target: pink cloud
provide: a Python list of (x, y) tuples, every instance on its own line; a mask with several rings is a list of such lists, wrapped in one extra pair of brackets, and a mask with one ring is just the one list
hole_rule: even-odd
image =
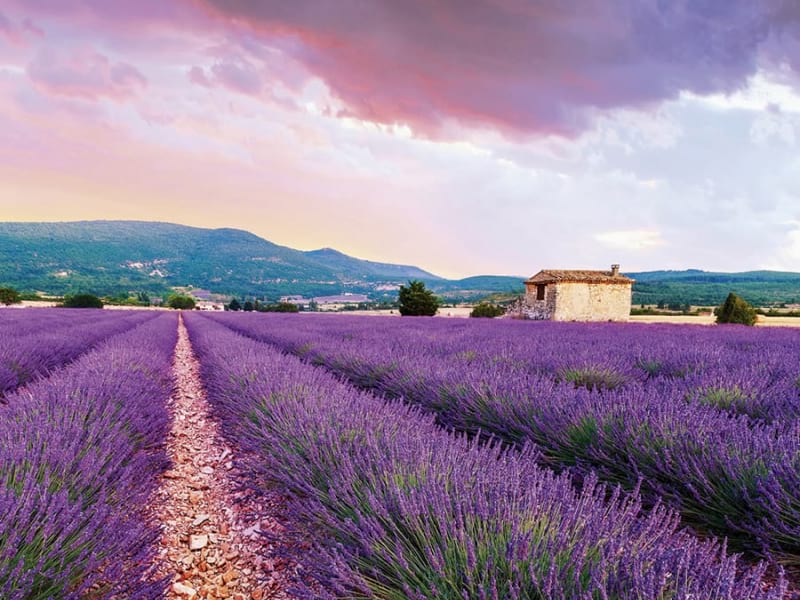
[(209, 68), (209, 74), (202, 67), (192, 66), (187, 73), (188, 78), (191, 83), (207, 88), (221, 86), (231, 91), (247, 95), (257, 96), (262, 92), (264, 85), (261, 72), (259, 68), (245, 61), (228, 62), (217, 62)]
[(35, 37), (40, 38), (44, 38), (45, 34), (44, 30), (40, 28), (37, 24), (27, 17), (26, 19), (24, 19), (22, 24), (23, 30)]
[(241, 61), (236, 62), (224, 62), (215, 64), (211, 68), (215, 80), (229, 90), (249, 95), (258, 95), (261, 91), (263, 87), (261, 76), (257, 68), (247, 62)]
[(116, 24), (118, 29), (140, 29), (144, 25), (156, 23), (187, 24), (203, 20), (203, 13), (192, 0), (168, 2), (161, 0), (138, 0), (134, 2), (114, 0), (6, 0), (9, 6), (24, 14), (56, 18), (73, 23)]
[(195, 84), (199, 85), (203, 87), (211, 87), (211, 83), (207, 77), (203, 68), (196, 66), (192, 66), (187, 73), (189, 81)]
[[(7, 0), (4, 9), (15, 21), (0, 16), (0, 38), (16, 23), (30, 18), (73, 36), (89, 36), (96, 47), (137, 63), (168, 56), (180, 65), (194, 65), (186, 73), (191, 84), (214, 86), (275, 102), (275, 83), (297, 94), (312, 76), (323, 80), (347, 116), (387, 123), (406, 123), (425, 136), (444, 136), (453, 122), (469, 126), (498, 129), (510, 135), (547, 134), (575, 135), (584, 129), (595, 110), (649, 106), (691, 91), (699, 94), (736, 91), (760, 68), (788, 64), (800, 73), (800, 8), (788, 1), (712, 0), (701, 2), (586, 1), (578, 8), (561, 0), (386, 0), (329, 2), (257, 0), (139, 0), (135, 2), (103, 0)], [(51, 90), (95, 98), (102, 86), (72, 85), (43, 65), (37, 65), (38, 85)], [(145, 79), (130, 78), (115, 87), (109, 69), (108, 86), (115, 98), (130, 95)], [(47, 38), (52, 47), (62, 40)], [(201, 53), (213, 60), (204, 64)]]
[(21, 32), (7, 16), (0, 12), (0, 39), (4, 38), (11, 43), (15, 45), (22, 44), (23, 40)]
[(13, 26), (11, 22), (4, 14), (0, 12), (0, 30), (3, 34), (7, 34), (13, 30)]
[(141, 118), (150, 126), (171, 126), (176, 122), (177, 118), (175, 115), (168, 113), (157, 108), (145, 107), (141, 107), (138, 111)]
[[(573, 134), (584, 127), (587, 109), (647, 105), (675, 97), (684, 90), (700, 93), (729, 92), (741, 87), (756, 70), (767, 39), (773, 41), (791, 31), (796, 38), (800, 13), (785, 6), (780, 13), (772, 4), (740, 0), (722, 0), (700, 3), (646, 3), (639, 0), (582, 3), (580, 8), (555, 0), (533, 3), (521, 0), (442, 0), (391, 0), (324, 2), (266, 2), (259, 0), (205, 0), (223, 23), (247, 24), (266, 44), (280, 44), (281, 49), (323, 80), (348, 107), (347, 114), (383, 122), (405, 122), (424, 132), (435, 136), (449, 120), (513, 132)], [(786, 44), (769, 45), (782, 61), (789, 58)]]
[(47, 35), (48, 45), (52, 47), (89, 43), (102, 52), (113, 52), (114, 56), (145, 57), (163, 59), (186, 58), (185, 54), (192, 55), (195, 43), (206, 37), (205, 44), (226, 32), (230, 26), (210, 15), (207, 7), (198, 5), (194, 0), (135, 0), (4, 0), (0, 2), (4, 13), (14, 21), (22, 23), (26, 21)]
[(131, 90), (137, 88), (144, 88), (147, 84), (147, 80), (137, 69), (130, 65), (125, 63), (119, 63), (112, 66), (110, 70), (110, 80), (114, 88)]
[(104, 97), (116, 100), (124, 100), (133, 96), (147, 86), (147, 79), (133, 66), (123, 62), (113, 63), (105, 56), (90, 48), (76, 50), (67, 55), (52, 49), (44, 49), (38, 52), (28, 66), (27, 72), (31, 80), (41, 89), (51, 94), (97, 100)]

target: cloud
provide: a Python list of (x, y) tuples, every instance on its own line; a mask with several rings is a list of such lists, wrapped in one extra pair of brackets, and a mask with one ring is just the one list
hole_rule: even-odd
[(767, 265), (770, 269), (796, 271), (798, 262), (800, 259), (800, 221), (793, 220), (783, 223), (787, 229), (783, 233), (782, 245)]
[(763, 69), (782, 72), (783, 79), (797, 86), (800, 69), (800, 11), (792, 1), (721, 0), (664, 2), (633, 0), (582, 3), (580, 7), (558, 0), (473, 0), (410, 0), (265, 2), (260, 0), (141, 0), (135, 3), (94, 0), (7, 0), (21, 14), (71, 24), (89, 31), (100, 31), (118, 47), (148, 52), (140, 32), (159, 33), (147, 38), (156, 55), (194, 36), (235, 49), (211, 64), (198, 63), (195, 56), (181, 65), (199, 64), (189, 72), (190, 81), (275, 101), (272, 92), (280, 83), (295, 94), (313, 79), (322, 80), (336, 100), (338, 116), (379, 123), (408, 125), (419, 135), (442, 138), (459, 137), (462, 128), (497, 130), (512, 138), (556, 134), (573, 138), (590, 129), (597, 117), (614, 108), (648, 109), (684, 94), (725, 98), (748, 86), (748, 79)]
[[(19, 45), (23, 43), (23, 38), (21, 30), (4, 14), (0, 11), (0, 41), (4, 38), (13, 45)], [(28, 30), (28, 25), (26, 22), (23, 26), (25, 30)]]
[(90, 48), (79, 49), (67, 54), (63, 52), (47, 48), (39, 51), (29, 64), (27, 70), (28, 76), (39, 88), (51, 94), (94, 100), (105, 98), (124, 100), (135, 95), (147, 85), (147, 80), (134, 66), (123, 62), (113, 63), (105, 56)]
[(195, 65), (190, 68), (187, 74), (189, 81), (197, 85), (204, 87), (211, 87), (211, 83), (205, 73), (203, 68)]
[(10, 20), (0, 11), (0, 33), (7, 36), (11, 35), (14, 30), (14, 28)]
[(800, 118), (793, 114), (785, 115), (777, 106), (771, 105), (768, 110), (761, 113), (755, 118), (750, 130), (750, 138), (758, 145), (765, 146), (776, 142), (781, 142), (790, 146), (794, 146), (797, 138), (797, 128), (800, 123)]
[(51, 18), (67, 23), (96, 26), (102, 23), (106, 26), (115, 25), (117, 30), (139, 31), (153, 24), (178, 23), (184, 26), (195, 26), (205, 20), (204, 11), (197, 10), (197, 6), (193, 0), (180, 0), (166, 3), (162, 0), (138, 0), (134, 2), (102, 0), (3, 0), (10, 10), (40, 17)]
[(603, 244), (612, 248), (617, 248), (627, 250), (633, 250), (646, 249), (663, 245), (664, 241), (661, 236), (660, 232), (652, 230), (620, 230), (618, 231), (609, 231), (596, 234), (594, 238)]
[(238, 61), (236, 62), (223, 62), (215, 64), (211, 68), (215, 81), (232, 91), (248, 95), (258, 95), (264, 86), (258, 68), (246, 61)]
[(588, 127), (587, 109), (649, 106), (688, 91), (696, 94), (729, 93), (739, 89), (756, 70), (763, 55), (773, 64), (788, 63), (800, 19), (800, 13), (788, 3), (723, 0), (716, 2), (644, 2), (637, 0), (581, 3), (579, 10), (573, 3), (548, 0), (533, 3), (520, 0), (439, 1), (419, 0), (321, 3), (308, 1), (282, 2), (203, 0), (226, 22), (246, 23), (269, 44), (282, 43), (282, 49), (321, 79), (346, 103), (348, 116), (386, 123), (401, 122), (430, 135), (440, 134), (449, 122), (525, 133), (574, 135)]
[(746, 86), (731, 94), (712, 94), (704, 96), (699, 96), (689, 93), (682, 94), (683, 98), (688, 101), (702, 103), (711, 108), (719, 110), (744, 110), (754, 112), (761, 112), (766, 108), (772, 110), (778, 109), (789, 112), (800, 113), (800, 88), (796, 87), (796, 82), (783, 79), (787, 69), (782, 69), (768, 75), (762, 71), (757, 72), (748, 81)]
[[(798, 237), (780, 223), (799, 220), (800, 164), (795, 150), (800, 132), (800, 88), (786, 51), (796, 40), (797, 20), (790, 12), (779, 25), (765, 3), (730, 2), (715, 12), (711, 0), (589, 2), (576, 11), (573, 3), (538, 0), (319, 2), (300, 0), (294, 3), (191, 0), (123, 2), (99, 0), (0, 0), (6, 21), (23, 36), (21, 45), (8, 44), (0, 31), (0, 130), (10, 142), (0, 149), (0, 197), (7, 215), (25, 216), (11, 199), (25, 197), (39, 203), (35, 218), (142, 218), (245, 227), (281, 243), (308, 248), (327, 245), (377, 260), (416, 263), (442, 274), (509, 273), (526, 275), (546, 267), (598, 267), (619, 262), (629, 271), (692, 266), (726, 270), (760, 267), (769, 261), (796, 262)], [(25, 30), (28, 19), (47, 34), (41, 38)]]

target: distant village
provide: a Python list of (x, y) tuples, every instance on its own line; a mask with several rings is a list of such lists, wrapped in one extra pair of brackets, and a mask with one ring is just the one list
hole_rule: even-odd
[[(446, 293), (438, 296), (421, 281), (409, 281), (409, 286), (395, 285), (400, 296), (375, 299), (365, 293), (347, 292), (309, 297), (301, 294), (286, 294), (279, 297), (237, 297), (191, 286), (172, 287), (169, 296), (160, 297), (141, 292), (99, 297), (84, 293), (74, 295), (48, 296), (39, 292), (22, 294), (11, 288), (0, 288), (0, 306), (67, 306), (82, 307), (192, 309), (201, 311), (310, 312), (318, 313), (347, 312), (363, 314), (437, 315), (443, 317), (498, 317), (515, 319), (581, 322), (637, 321), (656, 322), (671, 318), (670, 322), (715, 322), (724, 306), (730, 305), (732, 311), (745, 313), (748, 321), (779, 324), (778, 319), (800, 317), (800, 304), (787, 302), (753, 306), (731, 291), (723, 304), (701, 304), (654, 302), (632, 304), (634, 279), (621, 273), (619, 264), (612, 264), (608, 270), (565, 269), (544, 269), (527, 279), (521, 281), (525, 291), (491, 292), (471, 298), (448, 298)], [(410, 304), (402, 299), (404, 287), (408, 291), (416, 286), (430, 299), (429, 307), (422, 312), (408, 312)]]
[[(524, 282), (525, 293), (502, 310), (508, 316), (521, 319), (568, 321), (626, 321), (630, 317), (633, 279), (620, 274), (620, 265), (614, 263), (609, 270), (542, 270)], [(372, 301), (367, 295), (356, 293), (341, 294), (306, 298), (301, 295), (287, 295), (280, 297), (279, 304), (296, 306), (299, 311), (333, 312), (367, 307)], [(195, 308), (206, 311), (221, 311), (231, 307), (212, 300), (212, 294), (204, 290), (192, 290), (190, 294), (198, 300)]]
[[(293, 304), (300, 310), (306, 311), (313, 310), (325, 312), (341, 311), (351, 307), (356, 308), (372, 301), (367, 295), (355, 293), (343, 293), (343, 294), (306, 298), (300, 295), (287, 295), (279, 298), (280, 304)], [(192, 296), (198, 299), (197, 308), (203, 311), (221, 311), (225, 309), (225, 304), (211, 299), (212, 294), (204, 290), (192, 290)]]

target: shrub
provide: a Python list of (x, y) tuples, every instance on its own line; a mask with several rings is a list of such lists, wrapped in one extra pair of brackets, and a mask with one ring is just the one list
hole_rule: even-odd
[(299, 312), (299, 308), (296, 304), (284, 302), (279, 303), (269, 304), (260, 305), (258, 309), (261, 312), (272, 312), (291, 313), (295, 313)]
[(94, 295), (86, 293), (71, 295), (64, 296), (63, 306), (69, 308), (103, 308), (103, 303), (101, 299)]
[(195, 299), (189, 296), (175, 294), (170, 296), (167, 301), (167, 305), (171, 308), (176, 309), (183, 309), (190, 310), (194, 309), (195, 305)]
[(21, 302), (21, 297), (17, 290), (9, 287), (0, 287), (0, 303), (1, 303), (7, 306), (13, 304)]
[(699, 391), (698, 400), (701, 403), (725, 410), (733, 409), (745, 412), (748, 402), (752, 400), (751, 394), (749, 394), (738, 386), (735, 385), (730, 387), (712, 387)]
[(599, 390), (607, 389), (611, 390), (620, 387), (626, 383), (626, 377), (622, 374), (616, 372), (610, 369), (599, 367), (585, 367), (581, 368), (565, 368), (558, 371), (558, 379), (563, 381), (572, 382), (576, 388), (583, 387), (591, 391), (596, 389)]
[(470, 317), (477, 318), (493, 318), (505, 314), (505, 311), (503, 307), (489, 303), (482, 302), (473, 308), (470, 314)]
[(400, 286), (399, 293), (399, 311), (402, 316), (432, 316), (436, 314), (439, 306), (439, 301), (430, 290), (426, 289), (425, 284), (421, 281), (416, 280), (408, 282), (408, 286)]
[(723, 304), (716, 308), (714, 312), (716, 316), (716, 322), (720, 324), (741, 324), (751, 326), (755, 324), (757, 316), (754, 308), (746, 301), (731, 291)]

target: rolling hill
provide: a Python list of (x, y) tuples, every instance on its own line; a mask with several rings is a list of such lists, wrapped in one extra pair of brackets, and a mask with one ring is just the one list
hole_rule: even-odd
[[(62, 294), (82, 291), (105, 295), (145, 292), (159, 295), (168, 293), (174, 287), (190, 286), (225, 295), (249, 296), (274, 300), (283, 295), (299, 294), (307, 297), (338, 294), (346, 292), (363, 293), (376, 301), (395, 299), (398, 285), (417, 278), (448, 301), (473, 300), (489, 296), (510, 298), (523, 292), (522, 277), (486, 275), (451, 281), (414, 266), (382, 263), (355, 258), (330, 248), (302, 251), (275, 244), (246, 231), (231, 228), (209, 229), (157, 222), (129, 221), (86, 221), (51, 223), (0, 222), (0, 285), (10, 285), (20, 290)], [(634, 279), (633, 303), (717, 305), (733, 290), (754, 304), (800, 303), (800, 273), (768, 271), (721, 273), (692, 269), (680, 271), (658, 271), (626, 273)]]
[(138, 291), (162, 294), (174, 286), (192, 286), (218, 293), (272, 297), (288, 294), (323, 295), (349, 291), (367, 293), (377, 296), (410, 279), (420, 279), (432, 283), (446, 280), (414, 266), (388, 264), (357, 259), (328, 248), (305, 252), (272, 243), (246, 231), (234, 229), (206, 229), (166, 223), (131, 221), (85, 221), (57, 223), (0, 223), (0, 283), (24, 290), (61, 294), (87, 290), (97, 294), (113, 294)]
[(633, 304), (656, 304), (661, 302), (666, 303), (700, 305), (710, 306), (720, 304), (729, 292), (733, 291), (752, 304), (760, 306), (779, 304), (800, 304), (800, 273), (762, 270), (736, 273), (711, 272), (694, 269), (679, 271), (656, 271), (627, 274), (636, 280), (633, 290)]

